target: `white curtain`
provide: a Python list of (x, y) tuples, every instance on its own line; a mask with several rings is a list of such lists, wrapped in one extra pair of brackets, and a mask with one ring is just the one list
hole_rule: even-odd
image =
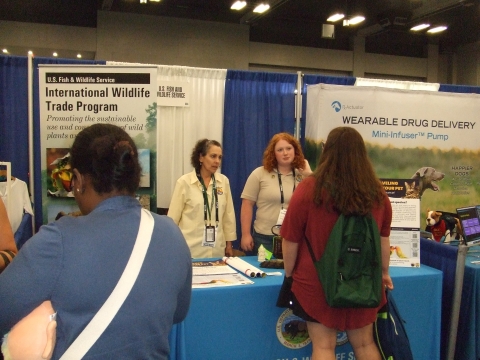
[[(222, 142), (223, 130), (223, 118), (226, 69), (214, 69), (159, 65), (155, 64), (157, 68), (157, 81), (171, 81), (188, 82), (190, 94), (189, 107), (157, 106), (157, 161), (156, 165), (157, 183), (157, 208), (168, 208), (176, 181), (179, 177), (193, 169), (190, 163), (191, 152), (197, 140), (205, 138)], [(116, 62), (108, 61), (107, 65), (147, 66), (152, 64), (147, 64)]]
[(431, 83), (408, 81), (387, 80), (381, 79), (372, 79), (356, 77), (355, 86), (373, 86), (391, 88), (410, 90), (420, 90), (439, 91), (440, 83)]
[(190, 159), (191, 152), (197, 140), (205, 138), (222, 142), (223, 126), (223, 118), (226, 69), (211, 69), (174, 66), (158, 66), (158, 81), (181, 81), (190, 83), (190, 107), (182, 107), (158, 106), (157, 118), (157, 208), (168, 208), (176, 180), (182, 175), (192, 170)]

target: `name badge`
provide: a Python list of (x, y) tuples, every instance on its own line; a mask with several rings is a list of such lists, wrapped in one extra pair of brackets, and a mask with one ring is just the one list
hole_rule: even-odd
[(215, 247), (216, 243), (217, 232), (217, 228), (214, 226), (206, 226), (205, 229), (205, 235), (202, 244), (202, 246)]
[(281, 209), (277, 220), (276, 225), (282, 225), (287, 211), (287, 209)]

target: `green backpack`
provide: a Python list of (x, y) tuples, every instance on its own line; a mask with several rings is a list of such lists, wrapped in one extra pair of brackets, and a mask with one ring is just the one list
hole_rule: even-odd
[(379, 306), (382, 295), (382, 277), (380, 236), (377, 224), (371, 215), (365, 216), (352, 215), (348, 216), (341, 214), (336, 222), (328, 239), (324, 254), (319, 260), (315, 259), (310, 243), (307, 238), (307, 244), (319, 278), (323, 288), (328, 306), (335, 308), (373, 308)]

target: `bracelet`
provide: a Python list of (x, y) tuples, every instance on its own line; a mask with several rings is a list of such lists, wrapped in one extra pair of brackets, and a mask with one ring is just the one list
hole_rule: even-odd
[(9, 250), (5, 250), (2, 252), (4, 252), (10, 255), (11, 259), (13, 260), (13, 259), (16, 255), (13, 251)]
[(5, 253), (7, 252), (5, 251), (0, 251), (0, 255), (3, 259), (5, 264), (5, 267), (9, 265), (10, 264), (10, 260)]

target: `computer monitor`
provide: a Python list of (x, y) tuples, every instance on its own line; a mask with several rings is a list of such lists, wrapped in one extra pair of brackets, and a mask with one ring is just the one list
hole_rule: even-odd
[(475, 206), (470, 206), (459, 208), (457, 208), (457, 214), (461, 223), (465, 244), (466, 246), (480, 245), (480, 206), (479, 205)]

